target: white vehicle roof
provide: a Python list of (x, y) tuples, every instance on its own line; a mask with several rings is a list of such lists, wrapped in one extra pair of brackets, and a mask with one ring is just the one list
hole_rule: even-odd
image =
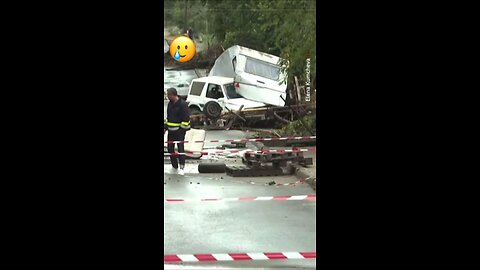
[(232, 83), (234, 82), (234, 79), (232, 78), (216, 76), (208, 76), (210, 77), (206, 77), (198, 78), (191, 81), (194, 81), (199, 82), (214, 83), (222, 85)]
[(266, 53), (254, 50), (249, 48), (236, 45), (234, 46), (233, 46), (226, 50), (230, 50), (232, 55), (236, 55), (241, 54), (270, 63), (276, 65), (279, 63), (280, 57), (276, 56)]

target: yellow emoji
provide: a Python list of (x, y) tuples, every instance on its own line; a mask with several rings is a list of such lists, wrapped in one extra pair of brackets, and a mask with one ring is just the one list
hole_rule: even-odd
[(194, 42), (189, 38), (184, 36), (179, 36), (172, 41), (170, 45), (170, 54), (176, 61), (181, 62), (186, 62), (190, 60), (194, 57), (196, 50)]

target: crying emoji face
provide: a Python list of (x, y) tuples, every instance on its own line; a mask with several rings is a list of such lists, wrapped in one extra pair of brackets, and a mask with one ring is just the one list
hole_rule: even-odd
[(189, 38), (184, 36), (180, 36), (180, 37), (175, 38), (170, 45), (170, 54), (176, 61), (181, 62), (186, 62), (192, 59), (195, 54), (196, 50), (194, 42)]

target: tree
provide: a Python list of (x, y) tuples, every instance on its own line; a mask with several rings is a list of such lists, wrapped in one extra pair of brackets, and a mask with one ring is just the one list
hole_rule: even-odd
[(311, 78), (315, 78), (316, 74), (316, 2), (311, 0), (301, 0), (297, 1), (265, 1), (269, 8), (277, 10), (272, 13), (267, 21), (271, 21), (268, 27), (275, 28), (275, 46), (281, 50), (280, 57), (286, 60), (281, 64), (288, 64), (286, 70), (289, 78), (289, 82), (293, 82), (293, 76), (298, 76), (305, 81), (307, 72), (305, 72), (307, 59), (310, 59), (310, 72)]
[[(188, 0), (188, 24), (193, 27), (197, 34), (206, 33), (209, 41), (215, 40), (227, 48), (233, 45), (239, 45), (279, 56), (285, 60), (282, 64), (289, 63), (286, 67), (289, 83), (293, 83), (293, 76), (298, 76), (305, 81), (307, 57), (310, 59), (310, 70), (311, 80), (316, 77), (316, 2), (312, 0), (212, 0)], [(173, 24), (181, 28), (184, 24), (185, 0), (170, 1), (168, 5), (173, 8), (167, 14)]]

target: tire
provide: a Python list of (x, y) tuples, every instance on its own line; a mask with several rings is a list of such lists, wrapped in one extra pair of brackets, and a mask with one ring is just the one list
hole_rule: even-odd
[(224, 144), (220, 147), (222, 147), (222, 149), (231, 148), (238, 148), (236, 144), (231, 143), (229, 144)]
[(222, 112), (222, 108), (217, 102), (213, 101), (208, 101), (205, 105), (203, 111), (206, 116), (211, 119), (218, 119), (220, 116)]
[(225, 173), (226, 169), (226, 165), (223, 163), (202, 163), (198, 165), (198, 169), (199, 173)]
[(197, 115), (202, 113), (198, 107), (194, 106), (193, 106), (189, 108), (190, 110), (190, 115)]

